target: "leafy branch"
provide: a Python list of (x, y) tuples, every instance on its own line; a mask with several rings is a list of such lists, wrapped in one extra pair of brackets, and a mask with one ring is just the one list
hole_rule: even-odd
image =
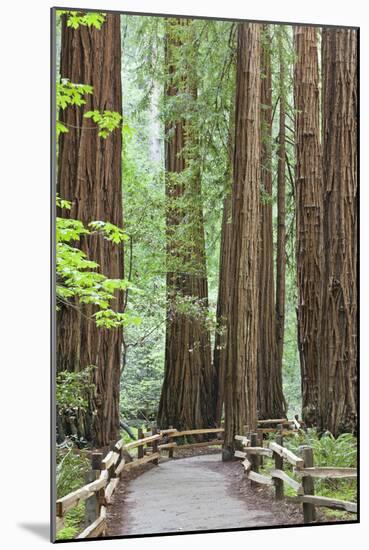
[[(107, 240), (118, 245), (128, 238), (122, 229), (109, 222), (93, 221), (87, 227), (79, 220), (58, 217), (56, 223), (56, 271), (57, 275), (56, 294), (59, 303), (68, 304), (70, 300), (75, 299), (81, 304), (88, 304), (96, 306), (98, 310), (93, 316), (97, 326), (107, 328), (116, 328), (129, 324), (136, 324), (140, 323), (140, 318), (128, 313), (114, 311), (111, 307), (116, 291), (125, 291), (129, 288), (135, 288), (127, 279), (111, 279), (96, 271), (100, 265), (96, 262), (89, 259), (83, 250), (72, 246), (71, 242), (79, 241), (84, 236), (99, 232)], [(57, 207), (65, 209), (71, 209), (71, 203), (57, 196)]]
[[(106, 139), (113, 131), (121, 126), (123, 119), (122, 115), (117, 112), (109, 110), (101, 111), (95, 110), (84, 112), (84, 118), (89, 119), (96, 123), (97, 127), (88, 128), (81, 126), (74, 126), (58, 119), (56, 125), (57, 135), (68, 132), (68, 127), (80, 129), (99, 129), (98, 136)], [(82, 106), (86, 103), (85, 95), (93, 95), (93, 86), (86, 84), (70, 83), (69, 79), (63, 78), (56, 84), (56, 104), (58, 109), (63, 110), (70, 106)]]
[(77, 30), (81, 26), (93, 27), (100, 30), (102, 26), (106, 19), (106, 14), (102, 13), (94, 12), (88, 12), (84, 14), (82, 12), (65, 10), (58, 11), (58, 15), (67, 15), (67, 26)]

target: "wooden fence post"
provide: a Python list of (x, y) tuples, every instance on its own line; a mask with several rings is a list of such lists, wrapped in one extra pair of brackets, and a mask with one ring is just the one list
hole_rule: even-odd
[[(310, 446), (301, 446), (300, 449), (302, 456), (304, 460), (304, 468), (314, 467), (313, 450)], [(316, 520), (316, 514), (315, 505), (308, 503), (303, 503), (303, 507), (304, 523), (310, 523)], [(305, 495), (314, 495), (314, 482), (312, 476), (307, 476), (302, 478), (302, 484)]]
[[(85, 516), (86, 524), (88, 525), (92, 523), (96, 520), (100, 513), (100, 504), (98, 496), (94, 493), (91, 497), (86, 500), (85, 509)], [(93, 452), (91, 455), (91, 469), (86, 475), (86, 482), (88, 483), (96, 480), (98, 476), (99, 478), (101, 466), (101, 462), (103, 458), (103, 453)]]
[[(144, 446), (139, 446), (137, 449), (137, 458), (139, 459), (144, 457)], [(142, 439), (144, 437), (144, 433), (142, 428), (138, 428), (138, 439)]]
[[(158, 440), (154, 440), (152, 443), (152, 452), (154, 453), (158, 452)], [(152, 430), (152, 434), (155, 435), (159, 432), (158, 431), (157, 427), (153, 427)], [(155, 464), (158, 465), (159, 461), (158, 462), (158, 458), (157, 458), (153, 460), (154, 465)]]
[[(256, 455), (251, 454), (253, 455), (250, 455), (251, 459), (250, 461), (251, 463), (251, 470), (255, 472), (259, 472), (259, 457)], [(252, 432), (250, 435), (250, 446), (252, 447), (256, 447), (258, 442), (258, 436), (256, 432)], [(257, 484), (256, 482), (252, 481), (251, 482), (251, 486), (256, 486)]]
[[(143, 437), (150, 437), (148, 436), (152, 435), (152, 426), (147, 424), (148, 425), (144, 426), (143, 433)], [(143, 451), (144, 457), (148, 452), (149, 447), (148, 445), (144, 445), (146, 446), (143, 446)]]
[[(284, 497), (284, 481), (278, 478), (273, 478), (275, 487), (275, 496), (276, 500), (282, 500)], [(283, 458), (274, 452), (275, 469), (283, 470)], [(275, 440), (277, 444), (283, 446), (283, 438), (282, 434), (283, 426), (279, 425), (276, 427), (280, 426), (281, 434), (277, 435)]]
[[(116, 465), (117, 464), (112, 464), (112, 465), (108, 470), (109, 480), (112, 478), (117, 477), (115, 473)], [(113, 441), (111, 441), (110, 446), (110, 451), (116, 452), (115, 451), (115, 442)]]
[[(123, 449), (124, 445), (117, 441), (113, 449), (114, 451), (114, 452), (118, 453), (119, 457), (115, 465), (114, 477), (120, 477), (120, 474), (117, 475), (115, 472), (122, 460), (123, 456)], [(118, 447), (117, 444), (117, 443), (119, 443)]]
[[(174, 456), (174, 448), (169, 448), (168, 452), (168, 456), (169, 458), (173, 458)], [(174, 441), (174, 439), (170, 437), (170, 433), (169, 435), (168, 439), (168, 443), (173, 443)], [(170, 424), (169, 429), (173, 429), (173, 426), (171, 425)]]
[[(257, 429), (258, 441), (259, 446), (262, 447), (263, 447), (263, 433), (262, 429)], [(259, 457), (259, 463), (260, 467), (262, 467), (264, 462), (263, 457), (261, 454)]]
[(103, 457), (103, 453), (101, 452), (93, 452), (91, 456), (91, 461), (92, 469), (95, 470), (101, 470), (101, 465)]
[[(99, 503), (95, 492), (91, 497), (86, 500), (85, 505), (85, 522), (87, 526), (94, 522), (97, 518), (99, 514)], [(86, 483), (90, 483), (96, 479), (96, 471), (90, 470), (86, 475), (85, 479)]]

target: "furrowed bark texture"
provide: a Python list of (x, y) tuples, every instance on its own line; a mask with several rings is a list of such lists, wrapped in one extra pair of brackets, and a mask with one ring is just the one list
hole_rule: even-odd
[(232, 458), (235, 444), (234, 436), (243, 432), (244, 425), (248, 424), (251, 430), (256, 427), (257, 417), (256, 409), (257, 395), (258, 297), (258, 250), (260, 163), (260, 24), (241, 23), (238, 28), (236, 99), (234, 158), (232, 200), (232, 219), (230, 304), (227, 346), (227, 365), (225, 395), (225, 426), (223, 460)]
[(258, 398), (257, 409), (259, 419), (274, 418), (283, 418), (285, 414), (285, 403), (282, 388), (282, 371), (276, 360), (276, 326), (275, 303), (273, 246), (272, 191), (272, 177), (271, 154), (272, 132), (272, 92), (271, 71), (270, 36), (267, 25), (263, 25), (263, 46), (261, 50), (261, 69), (263, 77), (261, 81), (261, 186), (263, 190), (260, 203), (259, 274), (258, 280), (259, 296), (259, 319), (257, 360), (258, 366), (257, 393)]
[(295, 176), (296, 192), (296, 226), (298, 306), (298, 343), (300, 359), (302, 392), (302, 416), (308, 427), (317, 423), (318, 401), (318, 368), (320, 345), (320, 333), (322, 258), (322, 180), (321, 153), (319, 122), (319, 82), (316, 28), (296, 26), (294, 30), (294, 39), (297, 58), (295, 66), (294, 83), (294, 95), (296, 114), (295, 122), (296, 144), (296, 169)]
[(353, 30), (326, 28), (322, 34), (323, 100), (324, 233), (324, 253), (322, 338), (320, 364), (320, 410), (319, 421), (321, 429), (328, 430), (336, 436), (345, 432), (356, 433), (357, 427), (357, 32)]
[(284, 340), (285, 308), (286, 291), (285, 288), (286, 264), (286, 184), (285, 180), (286, 176), (286, 97), (285, 80), (286, 76), (283, 55), (283, 46), (282, 42), (281, 29), (279, 29), (278, 42), (279, 72), (279, 85), (280, 91), (279, 114), (279, 132), (278, 155), (277, 184), (277, 246), (276, 269), (276, 365), (276, 370), (282, 372)]
[[(98, 137), (98, 132), (91, 120), (83, 118), (83, 112), (90, 110), (110, 110), (122, 113), (120, 19), (118, 15), (108, 14), (100, 30), (82, 26), (75, 30), (68, 27), (63, 16), (61, 43), (61, 78), (67, 78), (73, 83), (89, 84), (93, 86), (93, 96), (86, 96), (86, 104), (82, 107), (69, 107), (61, 113), (60, 119), (68, 128), (68, 133), (61, 134), (59, 141), (58, 164), (58, 192), (61, 197), (72, 201), (72, 208), (67, 215), (86, 224), (94, 220), (108, 221), (122, 227), (121, 155), (122, 151), (121, 130), (116, 130), (105, 139)], [(57, 314), (57, 370), (79, 371), (90, 365), (95, 365), (92, 380), (97, 389), (90, 396), (87, 415), (76, 419), (77, 426), (64, 425), (66, 434), (75, 432), (96, 446), (106, 445), (119, 436), (119, 389), (122, 339), (122, 331), (117, 329), (110, 330), (97, 328), (92, 315), (96, 310), (91, 306), (73, 304), (61, 307)], [(111, 243), (99, 235), (83, 236), (78, 245), (86, 253), (88, 258), (99, 263), (99, 271), (110, 278), (123, 278), (123, 246)], [(122, 311), (122, 296), (117, 294), (115, 309)]]
[[(193, 163), (191, 148), (196, 142), (196, 133), (192, 125), (181, 116), (166, 125), (167, 138), (165, 150), (167, 212), (166, 219), (168, 272), (167, 277), (167, 309), (165, 363), (165, 370), (158, 415), (158, 423), (163, 429), (171, 425), (180, 428), (200, 428), (214, 425), (213, 372), (209, 331), (204, 324), (204, 317), (181, 311), (177, 306), (178, 300), (194, 300), (201, 305), (203, 315), (208, 311), (208, 292), (203, 215), (201, 197), (201, 179), (199, 171)], [(181, 53), (181, 40), (173, 30), (179, 24), (190, 29), (191, 23), (187, 20), (170, 20), (167, 25), (166, 61), (169, 72), (166, 94), (173, 97), (178, 94), (175, 56)], [(195, 68), (190, 66), (186, 76), (182, 76), (186, 91), (191, 94), (194, 104), (197, 96)]]

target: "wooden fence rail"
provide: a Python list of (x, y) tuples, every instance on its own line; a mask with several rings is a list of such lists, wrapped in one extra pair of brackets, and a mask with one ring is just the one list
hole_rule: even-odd
[[(149, 433), (139, 429), (139, 439), (135, 441), (125, 444), (123, 438), (113, 444), (105, 456), (101, 453), (94, 452), (91, 456), (91, 465), (92, 469), (88, 474), (88, 478), (94, 477), (89, 483), (57, 500), (56, 505), (56, 523), (57, 533), (64, 525), (64, 519), (67, 512), (82, 502), (86, 500), (86, 517), (91, 523), (78, 535), (77, 539), (94, 538), (106, 535), (106, 522), (107, 506), (111, 503), (114, 492), (119, 482), (122, 472), (150, 462), (157, 464), (162, 452), (168, 450), (170, 459), (174, 456), (174, 449), (208, 446), (220, 446), (224, 443), (222, 439), (215, 439), (191, 443), (176, 443), (175, 438), (190, 436), (196, 437), (211, 434), (219, 435), (224, 432), (224, 428), (197, 429), (180, 431), (174, 428), (159, 431), (153, 428)], [(137, 457), (132, 457), (129, 453), (137, 448)]]
[[(107, 507), (112, 502), (112, 498), (123, 472), (150, 462), (157, 464), (163, 452), (168, 450), (168, 457), (173, 458), (176, 450), (209, 446), (223, 446), (222, 435), (224, 431), (223, 427), (186, 430), (178, 430), (173, 427), (162, 430), (152, 429), (147, 431), (139, 430), (138, 440), (125, 444), (123, 438), (112, 444), (106, 455), (94, 451), (91, 456), (91, 471), (87, 474), (88, 482), (82, 487), (57, 500), (56, 505), (56, 527), (58, 532), (63, 526), (66, 512), (86, 500), (86, 522), (88, 526), (78, 535), (79, 539), (105, 536), (107, 527), (106, 522)], [(276, 442), (263, 448), (263, 433), (276, 432), (280, 434), (295, 432), (302, 427), (297, 418), (291, 421), (287, 419), (276, 419), (258, 421), (258, 433), (243, 435), (236, 435), (235, 438), (244, 449), (235, 451), (235, 456), (243, 459), (242, 464), (248, 477), (252, 482), (275, 486), (277, 498), (283, 498), (283, 483), (287, 484), (297, 491), (297, 495), (306, 510), (319, 506), (331, 506), (353, 512), (357, 504), (320, 497), (315, 497), (305, 489), (314, 477), (356, 478), (356, 470), (349, 468), (313, 468), (302, 459), (284, 447), (281, 435), (277, 435)], [(275, 467), (269, 476), (261, 475), (258, 470), (264, 458), (275, 460)], [(290, 477), (283, 470), (284, 459), (294, 466), (294, 473), (302, 478), (301, 484)], [(194, 437), (195, 442), (177, 441), (178, 438)], [(207, 441), (202, 437), (214, 434), (214, 439)], [(137, 448), (137, 456), (133, 457), (129, 454)], [(200, 441), (195, 441), (200, 436)]]
[[(357, 470), (353, 468), (327, 467), (314, 466), (313, 457), (313, 449), (308, 446), (300, 447), (301, 456), (297, 456), (283, 445), (283, 426), (280, 422), (278, 426), (279, 434), (274, 442), (270, 442), (268, 447), (250, 445), (257, 440), (257, 433), (251, 433), (245, 436), (236, 434), (235, 439), (244, 450), (236, 450), (234, 454), (236, 458), (244, 459), (242, 463), (247, 477), (251, 482), (275, 487), (275, 499), (281, 499), (284, 495), (284, 483), (296, 491), (297, 496), (290, 498), (293, 502), (301, 503), (303, 507), (304, 523), (310, 523), (315, 521), (315, 507), (324, 507), (340, 509), (350, 513), (357, 513), (357, 503), (320, 496), (314, 494), (314, 478), (352, 479), (357, 477)], [(270, 471), (270, 476), (259, 473), (260, 460), (265, 457), (275, 461), (275, 468)], [(284, 460), (293, 466), (293, 473), (302, 479), (297, 481), (288, 475), (283, 469)]]

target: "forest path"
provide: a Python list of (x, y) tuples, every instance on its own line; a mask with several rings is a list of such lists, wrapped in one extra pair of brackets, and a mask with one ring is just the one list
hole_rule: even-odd
[(240, 464), (236, 463), (223, 463), (220, 454), (211, 454), (167, 461), (153, 467), (128, 483), (125, 487), (123, 482), (117, 489), (113, 504), (108, 515), (108, 535), (112, 536), (194, 531), (262, 526), (287, 523), (270, 506), (269, 502), (261, 500), (252, 489), (241, 492), (239, 481)]

